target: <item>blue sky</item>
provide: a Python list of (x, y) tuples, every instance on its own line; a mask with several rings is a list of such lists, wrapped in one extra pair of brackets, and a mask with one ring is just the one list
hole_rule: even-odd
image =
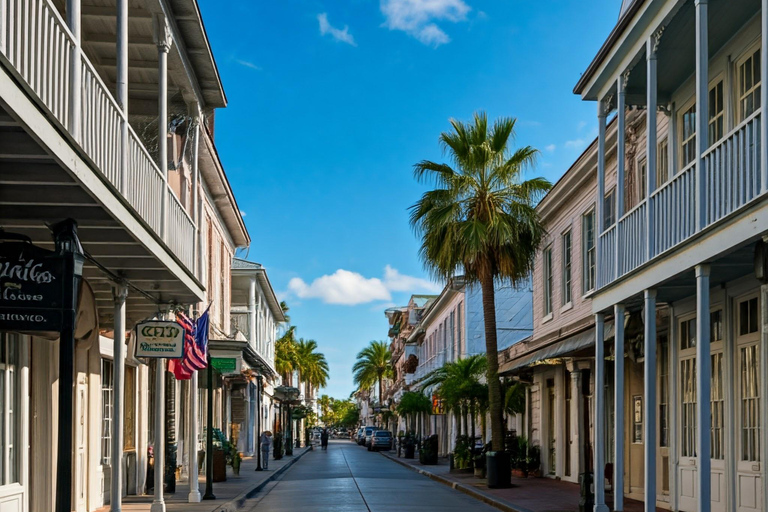
[(353, 391), (351, 369), (356, 353), (372, 339), (386, 339), (387, 325), (383, 312), (388, 306), (405, 304), (411, 294), (440, 289), (428, 281), (417, 256), (418, 242), (409, 227), (407, 209), (425, 189), (412, 179), (412, 165), (422, 159), (441, 160), (437, 136), (449, 127), (448, 118), (469, 119), (476, 110), (487, 110), (489, 117), (512, 116), (518, 118), (517, 143), (536, 147), (542, 152), (535, 173), (556, 181), (596, 134), (596, 106), (572, 95), (572, 88), (618, 19), (620, 0), (535, 0), (298, 0), (225, 2), (200, 0), (203, 16), (230, 104), (216, 114), (215, 140), (253, 241), (247, 257), (266, 266), (275, 289), (289, 304), (299, 337), (316, 339), (330, 362), (331, 378), (326, 393), (341, 398)]

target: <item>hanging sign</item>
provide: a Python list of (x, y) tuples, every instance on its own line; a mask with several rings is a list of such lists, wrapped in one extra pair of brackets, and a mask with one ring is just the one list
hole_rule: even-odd
[(57, 331), (61, 330), (65, 259), (54, 252), (40, 248), (28, 242), (12, 241), (0, 243), (0, 330), (21, 331)]
[(136, 327), (136, 357), (153, 358), (183, 358), (184, 330), (178, 322), (154, 320), (140, 323)]
[(239, 373), (238, 358), (227, 358), (213, 357), (211, 359), (211, 363), (214, 369), (223, 375), (234, 374)]

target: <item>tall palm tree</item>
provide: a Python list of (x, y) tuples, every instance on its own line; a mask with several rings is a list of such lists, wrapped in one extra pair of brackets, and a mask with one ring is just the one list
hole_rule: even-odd
[(333, 400), (334, 399), (323, 393), (319, 398), (318, 402), (320, 406), (321, 412), (321, 420), (326, 424), (329, 420), (329, 413)]
[(292, 373), (297, 363), (297, 342), (295, 336), (295, 326), (290, 326), (287, 330), (281, 337), (277, 339), (275, 346), (275, 369), (281, 376), (284, 385), (290, 385)]
[(355, 384), (360, 388), (367, 388), (378, 383), (379, 401), (381, 401), (383, 396), (383, 379), (393, 377), (393, 371), (391, 363), (391, 353), (389, 349), (389, 345), (384, 341), (371, 341), (369, 345), (360, 351), (357, 355), (357, 360), (353, 367), (353, 379)]
[(524, 171), (533, 165), (538, 152), (529, 145), (512, 151), (509, 144), (514, 140), (516, 118), (501, 118), (489, 127), (486, 113), (475, 113), (472, 123), (464, 123), (451, 118), (452, 131), (442, 133), (439, 140), (444, 152), (450, 156), (451, 164), (422, 161), (415, 165), (415, 177), (420, 181), (433, 183), (437, 187), (425, 193), (410, 209), (410, 223), (421, 238), (420, 256), (426, 268), (438, 279), (447, 280), (461, 271), (467, 281), (481, 284), (487, 361), (487, 376), (493, 451), (503, 451), (503, 429), (501, 388), (498, 376), (497, 341), (494, 284), (501, 280), (519, 284), (527, 278), (532, 268), (535, 254), (545, 232), (534, 206), (552, 185), (543, 178), (522, 179)]
[(305, 340), (301, 337), (296, 344), (296, 369), (299, 371), (300, 379), (305, 385), (305, 395), (309, 400), (313, 395), (313, 391), (326, 385), (329, 374), (329, 367), (324, 354), (317, 352), (318, 345), (315, 340)]

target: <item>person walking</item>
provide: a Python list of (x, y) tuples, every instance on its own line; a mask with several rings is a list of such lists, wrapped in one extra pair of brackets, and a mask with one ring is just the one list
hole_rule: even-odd
[(262, 457), (262, 466), (264, 470), (267, 470), (268, 468), (269, 455), (271, 450), (272, 444), (272, 433), (269, 431), (264, 431), (261, 436), (260, 441)]
[(327, 450), (328, 440), (329, 435), (328, 432), (327, 428), (323, 430), (321, 434), (321, 446), (323, 450)]

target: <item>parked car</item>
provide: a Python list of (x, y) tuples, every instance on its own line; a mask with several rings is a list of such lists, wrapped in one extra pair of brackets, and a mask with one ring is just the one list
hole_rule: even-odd
[(384, 449), (388, 451), (392, 449), (392, 443), (393, 439), (391, 431), (382, 430), (378, 430), (373, 433), (369, 447), (369, 451), (377, 451), (381, 449)]
[(371, 442), (373, 434), (377, 429), (375, 428), (377, 427), (369, 426), (365, 428), (364, 440), (363, 445), (367, 447), (370, 447)]
[(365, 427), (362, 426), (358, 428), (356, 435), (354, 439), (358, 445), (362, 445), (362, 442), (364, 438)]

